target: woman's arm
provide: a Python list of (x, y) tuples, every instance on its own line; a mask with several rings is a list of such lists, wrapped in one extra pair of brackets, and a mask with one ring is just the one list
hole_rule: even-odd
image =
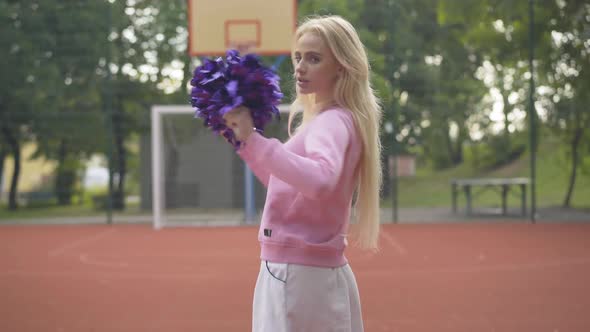
[(248, 166), (259, 180), (264, 186), (267, 189), (270, 177), (270, 171), (265, 167), (252, 167), (252, 166), (248, 164)]
[(304, 141), (306, 156), (304, 157), (287, 150), (279, 140), (265, 138), (257, 133), (250, 134), (244, 145), (238, 152), (256, 174), (271, 174), (294, 187), (304, 195), (310, 198), (320, 198), (332, 192), (336, 186), (343, 170), (345, 154), (354, 127), (350, 115), (343, 112), (334, 110), (321, 113), (309, 125)]

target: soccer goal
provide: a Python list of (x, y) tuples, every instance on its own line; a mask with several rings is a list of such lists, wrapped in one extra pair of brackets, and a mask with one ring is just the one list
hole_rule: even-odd
[[(246, 222), (258, 222), (266, 191), (229, 144), (222, 138), (203, 125), (203, 120), (194, 116), (195, 112), (190, 105), (154, 105), (151, 111), (151, 178), (153, 223), (156, 230), (163, 227), (188, 225), (207, 226), (236, 225)], [(280, 105), (281, 121), (273, 120), (265, 129), (265, 136), (285, 139), (287, 135), (287, 119), (290, 105)]]

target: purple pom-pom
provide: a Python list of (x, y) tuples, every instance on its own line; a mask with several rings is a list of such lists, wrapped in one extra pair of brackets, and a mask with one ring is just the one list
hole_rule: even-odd
[(214, 60), (205, 59), (203, 64), (195, 69), (191, 83), (193, 87), (191, 91), (191, 104), (196, 110), (195, 116), (203, 119), (205, 125), (217, 133), (224, 132), (224, 136), (234, 147), (239, 148), (241, 144), (236, 138), (232, 130), (224, 124), (223, 115), (237, 107), (244, 106), (250, 109), (255, 128), (259, 132), (263, 132), (265, 125), (272, 120), (273, 115), (279, 117), (278, 106), (283, 96), (279, 87), (279, 77), (273, 70), (262, 65), (257, 55), (249, 54), (241, 58), (237, 50), (229, 50), (226, 54), (225, 61), (220, 57)]

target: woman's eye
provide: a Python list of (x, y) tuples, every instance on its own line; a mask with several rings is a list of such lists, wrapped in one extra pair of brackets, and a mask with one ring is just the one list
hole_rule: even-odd
[(315, 63), (317, 63), (321, 60), (317, 57), (311, 57), (310, 62)]

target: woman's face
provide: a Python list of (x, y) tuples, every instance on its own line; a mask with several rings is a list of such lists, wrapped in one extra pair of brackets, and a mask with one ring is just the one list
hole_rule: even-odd
[(333, 97), (334, 87), (341, 68), (331, 51), (321, 37), (314, 33), (304, 33), (296, 42), (293, 56), (293, 60), (298, 93), (303, 94), (316, 93), (315, 97), (316, 103), (332, 101)]

